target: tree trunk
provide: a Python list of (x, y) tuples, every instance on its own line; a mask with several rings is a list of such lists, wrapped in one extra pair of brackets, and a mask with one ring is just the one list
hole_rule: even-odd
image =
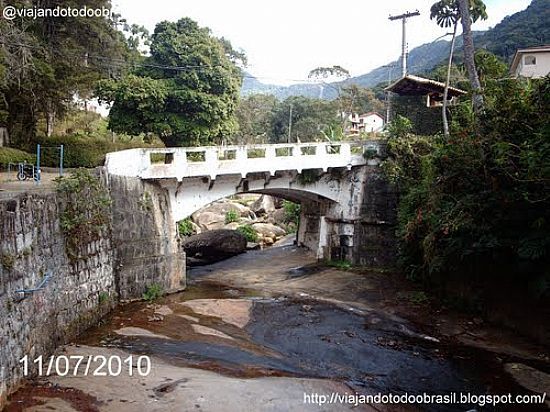
[(46, 114), (46, 135), (47, 137), (51, 137), (53, 135), (55, 119), (55, 112), (53, 111), (48, 111)]
[(471, 29), (471, 20), (469, 6), (469, 0), (457, 0), (459, 8), (463, 30), (463, 40), (464, 62), (468, 72), (469, 80), (472, 88), (473, 98), (472, 96), (474, 110), (477, 114), (483, 110), (484, 100), (481, 86), (477, 72), (474, 58), (475, 54), (475, 50), (473, 40), (473, 35)]
[(448, 62), (447, 72), (444, 91), (443, 101), (442, 114), (444, 134), (445, 138), (448, 138), (450, 134), (449, 129), (448, 118), (447, 114), (448, 98), (448, 92), (450, 84), (450, 80), (452, 64), (453, 57), (456, 40), (456, 36), (458, 24), (458, 20), (454, 23), (454, 27), (452, 39), (450, 47), (450, 52)]

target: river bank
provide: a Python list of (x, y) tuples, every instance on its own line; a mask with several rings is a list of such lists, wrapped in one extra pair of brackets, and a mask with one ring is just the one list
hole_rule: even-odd
[[(346, 404), (319, 405), (304, 403), (306, 394), (451, 393), (533, 394), (548, 391), (550, 364), (546, 349), (532, 345), (517, 336), (463, 315), (458, 315), (430, 300), (396, 274), (381, 271), (347, 270), (320, 265), (303, 249), (289, 245), (247, 253), (219, 263), (190, 270), (188, 274), (189, 285), (186, 291), (168, 296), (152, 303), (136, 302), (122, 306), (104, 319), (102, 323), (59, 352), (64, 355), (149, 356), (153, 365), (148, 377), (122, 375), (115, 377), (81, 376), (58, 376), (35, 380), (13, 396), (7, 410), (44, 410), (135, 411), (198, 410), (202, 411), (265, 410), (285, 411), (320, 410), (467, 410), (477, 405), (363, 405), (358, 409)], [(544, 405), (530, 405), (526, 410), (546, 410)], [(522, 410), (514, 405), (500, 410)]]

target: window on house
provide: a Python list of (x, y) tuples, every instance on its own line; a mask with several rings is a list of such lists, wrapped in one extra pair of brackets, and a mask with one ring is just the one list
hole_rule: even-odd
[(524, 64), (527, 65), (536, 65), (536, 56), (530, 55), (526, 55), (524, 59)]

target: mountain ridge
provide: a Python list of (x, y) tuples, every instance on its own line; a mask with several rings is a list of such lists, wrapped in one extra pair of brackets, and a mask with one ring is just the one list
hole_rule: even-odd
[[(525, 47), (550, 43), (550, 0), (533, 0), (526, 9), (506, 17), (494, 27), (486, 31), (474, 32), (477, 49), (486, 49), (509, 63), (517, 49)], [(333, 99), (337, 97), (338, 86), (353, 84), (363, 87), (372, 88), (380, 84), (386, 84), (400, 77), (400, 63), (399, 59), (374, 69), (367, 73), (353, 77), (342, 82), (335, 82), (324, 85), (309, 83), (301, 83), (288, 86), (281, 86), (263, 83), (248, 73), (243, 80), (241, 95), (245, 96), (256, 93), (271, 94), (282, 100), (291, 96), (301, 96), (315, 98)], [(408, 63), (411, 74), (425, 74), (440, 64), (445, 62), (448, 57), (450, 42), (445, 39), (421, 45), (411, 50), (409, 54)], [(460, 57), (462, 45), (462, 36), (458, 36), (456, 47), (456, 56)]]

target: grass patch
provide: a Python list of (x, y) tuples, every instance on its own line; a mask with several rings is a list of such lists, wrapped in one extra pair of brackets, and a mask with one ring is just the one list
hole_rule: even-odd
[(9, 271), (13, 269), (15, 263), (16, 257), (12, 255), (8, 254), (2, 254), (0, 258), (0, 262), (1, 264), (4, 268), (5, 269)]
[(186, 218), (178, 223), (178, 231), (180, 235), (185, 237), (190, 236), (194, 234), (194, 230), (192, 222), (190, 218)]
[(346, 260), (333, 260), (331, 261), (327, 261), (326, 264), (327, 266), (335, 268), (342, 270), (348, 270), (352, 268), (353, 267), (352, 263)]

